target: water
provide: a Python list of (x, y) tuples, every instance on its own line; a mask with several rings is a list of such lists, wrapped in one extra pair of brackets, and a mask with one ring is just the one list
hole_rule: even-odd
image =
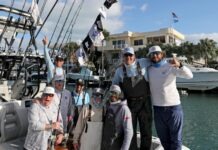
[(193, 150), (218, 150), (218, 115), (217, 117), (218, 111), (218, 95), (216, 94), (192, 94), (192, 93), (187, 96), (183, 96), (181, 97), (184, 114), (183, 138), (183, 144)]

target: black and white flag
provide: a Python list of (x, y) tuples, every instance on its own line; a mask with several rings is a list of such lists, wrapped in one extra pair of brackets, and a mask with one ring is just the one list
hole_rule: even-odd
[(93, 43), (94, 46), (102, 46), (102, 41), (104, 38), (104, 36), (102, 32), (103, 31), (103, 27), (101, 19), (101, 15), (99, 14), (96, 19), (95, 22), (91, 28), (88, 34)]
[(118, 1), (116, 0), (107, 0), (104, 2), (104, 6), (108, 9), (112, 6), (112, 4), (116, 3)]

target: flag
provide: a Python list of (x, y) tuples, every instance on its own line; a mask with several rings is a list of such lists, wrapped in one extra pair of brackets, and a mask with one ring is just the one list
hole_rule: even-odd
[(173, 22), (176, 23), (179, 21), (178, 16), (173, 12), (172, 11)]
[(83, 39), (82, 46), (83, 48), (86, 53), (89, 54), (90, 53), (90, 49), (93, 44), (92, 40), (91, 40), (89, 35), (88, 34), (84, 40)]
[(81, 46), (75, 53), (76, 56), (78, 61), (81, 66), (85, 64), (85, 62), (89, 61), (88, 60), (88, 58), (83, 48)]
[(108, 9), (112, 6), (113, 3), (117, 2), (117, 0), (107, 0), (104, 2), (104, 6)]
[(32, 2), (30, 10), (31, 14), (33, 18), (34, 23), (35, 25), (39, 25), (42, 24), (42, 21), (40, 17), (40, 13), (38, 5), (35, 0), (32, 0)]
[(105, 19), (106, 19), (107, 15), (105, 9), (106, 8), (102, 6), (99, 10), (101, 16)]
[(99, 14), (96, 19), (88, 34), (93, 43), (94, 46), (102, 46), (102, 41), (104, 38), (104, 36), (102, 32), (103, 31), (103, 27), (101, 19), (101, 14)]

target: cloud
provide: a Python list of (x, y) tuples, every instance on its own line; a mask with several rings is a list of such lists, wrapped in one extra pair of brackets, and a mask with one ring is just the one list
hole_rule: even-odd
[(147, 10), (148, 5), (146, 3), (144, 4), (140, 7), (140, 9), (143, 13), (144, 12)]
[(216, 42), (218, 43), (218, 33), (200, 33), (198, 34), (189, 34), (185, 35), (186, 39), (186, 41), (193, 42), (194, 43), (198, 43), (200, 39), (206, 39), (204, 38), (212, 39)]
[[(84, 0), (84, 3), (81, 10), (77, 20), (74, 26), (72, 36), (72, 41), (83, 40), (88, 33), (96, 18), (99, 13), (99, 8), (104, 5), (103, 4), (105, 0)], [(112, 5), (112, 7), (108, 10), (106, 9), (107, 14), (107, 18), (105, 21), (103, 18), (103, 24), (104, 28), (108, 30), (111, 33), (117, 32), (121, 30), (124, 24), (121, 18), (123, 12), (123, 8), (121, 7), (121, 3), (120, 1)], [(60, 0), (57, 4), (41, 31), (38, 37), (37, 36), (37, 41), (39, 49), (42, 49), (42, 43), (41, 41), (44, 35), (48, 36), (50, 39), (53, 32), (62, 9), (64, 5), (65, 0)], [(73, 1), (71, 0), (67, 0), (67, 4), (65, 10), (63, 14), (64, 17), (62, 17), (55, 33), (55, 36), (52, 41), (55, 42), (61, 29), (71, 5)], [(81, 1), (82, 0), (76, 0), (74, 5), (73, 10), (66, 24), (62, 34), (61, 33), (60, 42), (64, 36), (65, 33), (71, 19), (72, 19), (76, 9)], [(57, 0), (48, 0), (46, 5), (42, 16), (42, 20), (44, 20), (49, 11), (55, 2)], [(21, 8), (23, 6), (24, 0), (16, 0), (16, 3), (13, 5), (17, 8)], [(2, 0), (1, 3), (10, 6), (10, 2), (7, 0)], [(30, 1), (26, 5), (24, 10), (28, 10), (30, 6)], [(41, 8), (43, 4), (41, 0), (39, 4), (39, 8)], [(15, 42), (16, 46), (19, 42)], [(29, 40), (25, 40), (26, 43)], [(19, 37), (21, 37), (21, 33)]]
[(130, 11), (135, 9), (137, 7), (130, 5), (132, 6), (125, 5), (127, 6), (123, 6), (123, 11)]

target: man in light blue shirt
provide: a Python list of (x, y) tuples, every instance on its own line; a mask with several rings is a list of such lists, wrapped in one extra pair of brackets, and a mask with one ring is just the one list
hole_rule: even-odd
[(74, 113), (74, 119), (73, 117), (74, 122), (74, 126), (75, 126), (78, 119), (79, 114), (82, 109), (83, 105), (86, 105), (90, 103), (90, 97), (88, 93), (84, 91), (84, 80), (80, 79), (78, 79), (76, 83), (76, 85), (75, 89), (72, 93), (72, 98), (73, 96), (74, 102), (75, 103), (74, 106), (75, 106)]
[(54, 77), (57, 76), (62, 76), (65, 80), (66, 78), (65, 71), (62, 66), (63, 66), (64, 62), (64, 56), (62, 54), (58, 54), (55, 58), (55, 64), (53, 63), (49, 54), (48, 51), (47, 47), (48, 41), (47, 37), (46, 36), (43, 40), (44, 48), (44, 56), (46, 64), (48, 69), (47, 80), (48, 83), (51, 83)]

